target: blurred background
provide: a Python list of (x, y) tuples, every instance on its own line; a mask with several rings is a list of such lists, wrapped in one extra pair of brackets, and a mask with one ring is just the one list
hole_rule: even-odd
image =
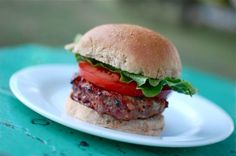
[(180, 53), (184, 65), (198, 69), (207, 72), (217, 74), (230, 80), (236, 81), (236, 0), (145, 0), (147, 1), (139, 0), (73, 0), (19, 0), (15, 1), (11, 0), (0, 0), (0, 47), (8, 47), (21, 44), (32, 43), (61, 47), (73, 40), (74, 36), (78, 33), (82, 34), (94, 26), (106, 23), (128, 23), (135, 24), (147, 27), (159, 32), (170, 39), (176, 46)]

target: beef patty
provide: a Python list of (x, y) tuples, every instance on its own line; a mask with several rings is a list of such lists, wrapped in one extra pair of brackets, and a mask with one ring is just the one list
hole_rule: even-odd
[(158, 96), (154, 98), (138, 97), (133, 97), (125, 95), (120, 94), (112, 91), (108, 91), (98, 87), (79, 76), (78, 76), (71, 82), (73, 86), (72, 88), (73, 90), (71, 94), (71, 98), (76, 101), (96, 111), (100, 114), (105, 114), (110, 115), (115, 118), (119, 120), (145, 119), (153, 116), (162, 113), (169, 103), (166, 100), (167, 95), (170, 93), (170, 90), (163, 90)]

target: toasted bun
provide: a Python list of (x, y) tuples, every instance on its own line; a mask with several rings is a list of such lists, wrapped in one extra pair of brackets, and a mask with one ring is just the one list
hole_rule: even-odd
[(79, 103), (74, 101), (69, 97), (68, 100), (66, 107), (67, 113), (71, 116), (80, 120), (93, 124), (101, 126), (107, 128), (123, 131), (140, 134), (147, 135), (152, 135), (159, 136), (164, 126), (163, 116), (162, 115), (158, 115), (148, 119), (140, 120), (120, 121), (108, 115), (101, 115), (92, 109), (89, 108)]
[(108, 24), (95, 27), (83, 35), (78, 43), (71, 44), (68, 46), (74, 53), (78, 53), (83, 56), (90, 57), (102, 62), (108, 64), (112, 66), (128, 72), (137, 74), (141, 74), (148, 77), (160, 79), (166, 77), (177, 77), (180, 75), (181, 67), (181, 63), (179, 55), (177, 50), (175, 46), (168, 40), (160, 34), (146, 28), (134, 25), (122, 24)]

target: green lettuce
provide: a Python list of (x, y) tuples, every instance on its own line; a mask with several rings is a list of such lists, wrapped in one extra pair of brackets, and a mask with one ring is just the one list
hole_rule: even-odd
[(137, 83), (137, 89), (140, 89), (145, 96), (148, 97), (153, 97), (159, 94), (163, 88), (163, 87), (167, 85), (170, 89), (176, 91), (180, 93), (186, 94), (191, 96), (196, 93), (196, 88), (195, 90), (189, 82), (177, 78), (167, 77), (163, 79), (156, 79), (150, 78), (142, 75), (126, 72), (128, 71), (123, 71), (114, 67), (91, 58), (85, 57), (78, 54), (75, 55), (78, 62), (81, 61), (85, 61), (89, 62), (94, 65), (97, 66), (105, 68), (113, 72), (119, 73), (121, 75), (120, 80), (121, 81), (125, 83), (129, 83), (133, 81)]

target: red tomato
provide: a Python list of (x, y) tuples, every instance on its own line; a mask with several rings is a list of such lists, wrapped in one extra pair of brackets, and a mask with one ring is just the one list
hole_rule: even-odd
[(141, 90), (136, 89), (136, 85), (137, 86), (135, 82), (128, 83), (124, 83), (120, 81), (120, 75), (117, 73), (112, 72), (104, 68), (100, 67), (96, 67), (87, 62), (83, 61), (79, 63), (79, 70), (80, 68), (79, 75), (81, 76), (88, 81), (99, 87), (104, 88), (104, 89), (120, 93), (120, 94), (132, 96), (143, 96), (143, 94)]

